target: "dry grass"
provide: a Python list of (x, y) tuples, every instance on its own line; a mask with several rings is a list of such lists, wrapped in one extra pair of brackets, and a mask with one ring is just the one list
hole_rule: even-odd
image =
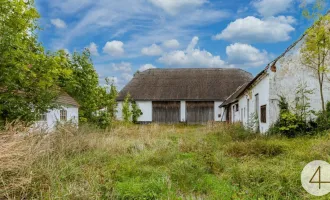
[(36, 133), (22, 134), (22, 129), (11, 128), (0, 133), (0, 199), (155, 199), (202, 199), (237, 198), (242, 199), (271, 198), (296, 199), (310, 198), (300, 186), (299, 179), (300, 172), (304, 165), (312, 159), (322, 159), (327, 160), (329, 156), (328, 148), (330, 143), (327, 136), (316, 138), (300, 138), (294, 139), (261, 137), (247, 132), (237, 125), (233, 126), (213, 123), (205, 126), (163, 125), (129, 125), (117, 124), (113, 129), (105, 131), (86, 126), (78, 130), (67, 126), (60, 127), (57, 131), (51, 134)]

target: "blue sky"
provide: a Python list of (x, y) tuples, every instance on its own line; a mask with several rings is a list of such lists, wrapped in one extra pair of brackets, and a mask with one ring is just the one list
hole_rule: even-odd
[[(92, 54), (93, 61), (101, 80), (107, 77), (112, 77), (120, 89), (133, 77), (136, 71), (152, 68), (223, 67), (221, 68), (235, 67), (244, 69), (255, 75), (273, 59), (284, 51), (293, 41), (299, 37), (311, 23), (303, 18), (301, 5), (304, 0), (165, 0), (36, 0), (36, 6), (41, 15), (40, 24), (43, 30), (39, 34), (39, 40), (49, 50), (66, 49), (70, 54), (74, 51), (81, 51), (85, 48), (89, 48)], [(310, 5), (315, 0), (305, 0), (305, 4)]]

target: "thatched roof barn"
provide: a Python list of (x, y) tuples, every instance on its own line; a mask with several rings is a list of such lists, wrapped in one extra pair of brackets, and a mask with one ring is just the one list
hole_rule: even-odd
[[(223, 102), (240, 86), (252, 80), (253, 76), (244, 70), (231, 68), (185, 68), (181, 69), (150, 69), (136, 74), (132, 80), (125, 86), (119, 94), (118, 101), (120, 102), (124, 100), (125, 96), (129, 93), (133, 99), (137, 102), (142, 110), (143, 114), (140, 118), (140, 121), (147, 122), (162, 122), (169, 123), (184, 122), (197, 123), (211, 121), (219, 121), (221, 113), (219, 106)], [(119, 109), (119, 116), (121, 114)]]

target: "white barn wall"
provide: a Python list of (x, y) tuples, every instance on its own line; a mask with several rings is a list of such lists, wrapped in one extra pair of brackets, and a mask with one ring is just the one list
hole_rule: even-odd
[(185, 122), (186, 120), (186, 101), (180, 101), (180, 118), (181, 122)]
[(138, 121), (143, 122), (152, 122), (152, 102), (150, 101), (136, 101), (137, 104), (141, 110), (143, 114), (139, 117)]
[(230, 107), (230, 108), (232, 112), (231, 111), (232, 115), (232, 122), (240, 122), (240, 112), (238, 111), (236, 111), (236, 102), (234, 105), (233, 103)]
[(214, 121), (221, 121), (223, 113), (222, 114), (222, 109), (218, 107), (224, 102), (219, 101), (215, 101), (214, 104)]
[(124, 102), (118, 101), (120, 102), (116, 102), (118, 103), (117, 106), (116, 119), (122, 121), (123, 119), (122, 111), (123, 103)]
[[(136, 101), (137, 104), (141, 110), (143, 114), (138, 118), (138, 121), (141, 122), (152, 122), (152, 101)], [(123, 102), (119, 101), (121, 102), (118, 102), (117, 110), (116, 115), (117, 120), (123, 120), (123, 115), (122, 110), (123, 106)]]
[(219, 121), (226, 122), (227, 120), (227, 112), (225, 107), (221, 107), (220, 110), (221, 117)]
[[(254, 115), (256, 111), (256, 99), (255, 95), (259, 93), (259, 106), (258, 110), (259, 114), (259, 122), (260, 132), (265, 134), (268, 130), (270, 126), (270, 117), (269, 106), (270, 108), (269, 101), (269, 84), (270, 84), (269, 80), (269, 76), (264, 76), (257, 84), (252, 87), (252, 89), (247, 90), (244, 95), (241, 95), (239, 102), (240, 112), (242, 107), (244, 113), (244, 107), (246, 111), (245, 117), (243, 117), (243, 124), (246, 125), (248, 124), (248, 120), (251, 120), (250, 116)], [(261, 123), (260, 116), (260, 107), (264, 105), (266, 105), (266, 123)], [(249, 108), (250, 109), (247, 108), (247, 99), (250, 99)], [(247, 113), (248, 109), (250, 113)], [(242, 121), (239, 118), (238, 121)]]
[[(248, 96), (246, 95), (242, 95), (240, 99), (239, 100), (240, 112), (241, 112), (242, 108), (243, 109), (243, 122), (242, 119), (240, 120), (243, 124), (245, 126), (249, 125), (248, 124), (248, 118), (249, 116), (247, 106)], [(242, 113), (240, 113), (240, 116), (242, 115)]]

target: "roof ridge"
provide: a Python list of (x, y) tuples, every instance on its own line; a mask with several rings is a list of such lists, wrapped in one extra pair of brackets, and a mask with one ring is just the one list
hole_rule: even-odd
[[(226, 67), (220, 68), (201, 68), (203, 67), (195, 68), (191, 67), (189, 68), (185, 68), (182, 67), (178, 68), (152, 68), (147, 70), (192, 70), (196, 69), (209, 70), (213, 70), (222, 69), (229, 70), (231, 69), (234, 70), (232, 69), (237, 70), (243, 70), (240, 68), (224, 68)], [(244, 69), (243, 71), (245, 71)]]

